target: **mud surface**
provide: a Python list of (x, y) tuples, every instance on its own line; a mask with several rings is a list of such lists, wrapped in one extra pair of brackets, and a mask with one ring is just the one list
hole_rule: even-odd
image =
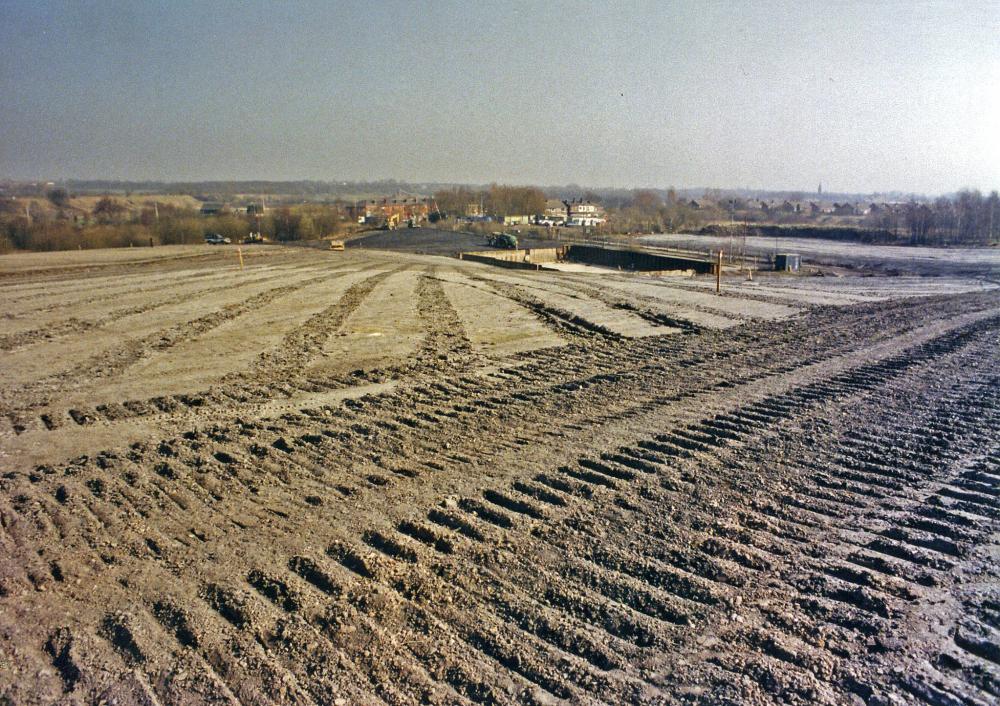
[(512, 271), (452, 260), (390, 253), (260, 248), (240, 271), (229, 249), (190, 248), (156, 263), (97, 257), (67, 270), (0, 257), (4, 373), (0, 388), (0, 703), (495, 704), (611, 703), (990, 704), (1000, 691), (1000, 292), (975, 279), (817, 278), (798, 288), (782, 280), (732, 285), (718, 298), (698, 279)]
[[(360, 248), (386, 250), (402, 252), (452, 256), (459, 252), (490, 250), (484, 236), (425, 227), (418, 228), (402, 228), (392, 231), (379, 231), (353, 239), (346, 244), (348, 248)], [(548, 248), (557, 247), (562, 244), (558, 241), (531, 237), (521, 234), (518, 238), (520, 248)], [(517, 227), (507, 227), (494, 223), (494, 230), (512, 233), (518, 231)]]

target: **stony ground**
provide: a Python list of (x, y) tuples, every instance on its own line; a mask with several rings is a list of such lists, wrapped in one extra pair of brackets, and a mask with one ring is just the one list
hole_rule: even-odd
[(1000, 293), (980, 280), (955, 278), (782, 278), (729, 283), (721, 298), (699, 279), (509, 271), (449, 259), (361, 251), (249, 248), (241, 271), (233, 249), (199, 247), (113, 257), (0, 260), (4, 317), (0, 322), (0, 701), (7, 703), (238, 703), (369, 704), (619, 703), (988, 704), (1000, 699)]

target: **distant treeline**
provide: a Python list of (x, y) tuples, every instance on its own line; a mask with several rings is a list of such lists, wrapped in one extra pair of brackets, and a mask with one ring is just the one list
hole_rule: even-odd
[(900, 237), (891, 231), (879, 228), (871, 228), (855, 226), (829, 226), (802, 224), (753, 224), (728, 223), (708, 225), (696, 230), (694, 234), (719, 236), (742, 235), (772, 237), (795, 238), (819, 238), (829, 240), (875, 244), (891, 244), (900, 242)]
[(194, 210), (179, 208), (166, 204), (147, 205), (137, 209), (129, 209), (113, 197), (101, 198), (88, 213), (69, 206), (61, 189), (49, 193), (49, 208), (22, 206), (9, 199), (0, 202), (0, 252), (16, 250), (51, 251), (57, 250), (201, 243), (208, 234), (219, 234), (238, 243), (259, 230), (267, 239), (281, 241), (309, 240), (339, 235), (345, 227), (345, 215), (339, 207), (313, 204), (270, 209), (261, 217), (229, 213), (205, 216)]
[[(708, 225), (746, 222), (760, 234), (794, 235), (854, 241), (924, 245), (985, 245), (1000, 242), (1000, 198), (995, 190), (987, 196), (969, 189), (928, 202), (874, 203), (863, 209), (850, 206), (847, 216), (797, 209), (790, 203), (767, 210), (717, 194), (706, 194), (698, 201), (676, 190), (633, 190), (608, 197), (592, 190), (563, 195), (535, 187), (492, 184), (479, 190), (455, 186), (434, 191), (434, 217), (441, 212), (463, 217), (471, 207), (493, 216), (540, 216), (546, 211), (547, 200), (554, 200), (556, 210), (562, 198), (579, 198), (599, 205), (604, 224), (587, 229), (618, 234), (697, 232)], [(353, 225), (343, 203), (319, 203), (310, 199), (292, 206), (270, 207), (261, 218), (234, 210), (205, 216), (195, 208), (205, 197), (173, 196), (130, 198), (117, 195), (83, 197), (62, 187), (51, 187), (39, 197), (0, 197), (0, 250), (53, 250), (201, 242), (207, 234), (217, 233), (236, 242), (259, 230), (268, 239), (282, 241), (315, 239), (336, 236)], [(284, 189), (290, 182), (241, 182), (248, 190), (268, 184), (280, 184)], [(233, 182), (205, 182), (210, 189)]]
[(474, 206), (480, 209), (482, 213), (500, 216), (541, 214), (546, 208), (546, 193), (535, 187), (520, 187), (494, 184), (485, 189), (478, 190), (462, 187), (438, 190), (434, 195), (435, 204), (443, 212), (454, 215), (465, 215), (467, 208)]
[[(390, 179), (367, 181), (333, 180), (298, 180), (294, 181), (260, 180), (229, 181), (219, 180), (190, 182), (171, 181), (71, 180), (55, 182), (0, 182), (0, 191), (15, 196), (42, 196), (54, 186), (75, 194), (166, 194), (189, 195), (210, 200), (246, 195), (299, 197), (317, 200), (392, 194), (398, 191), (425, 195), (444, 190), (462, 189), (478, 192), (490, 189), (490, 184), (464, 184), (444, 182), (409, 182)], [(720, 202), (729, 198), (790, 200), (817, 199), (848, 201), (880, 200), (885, 201), (906, 201), (915, 196), (898, 192), (868, 194), (831, 192), (818, 195), (812, 192), (740, 188), (724, 189), (699, 187), (681, 188), (670, 187), (637, 189), (630, 188), (589, 187), (576, 184), (536, 186), (550, 198), (578, 198), (583, 194), (593, 194), (609, 207), (622, 207), (628, 204), (637, 190), (648, 191), (666, 200), (670, 191), (683, 198)]]
[(962, 190), (954, 198), (940, 197), (929, 203), (912, 202), (906, 205), (903, 216), (905, 230), (909, 241), (914, 244), (946, 245), (951, 244), (972, 244), (985, 245), (1000, 241), (1000, 196), (996, 190), (984, 197), (978, 190)]
[(689, 232), (712, 235), (746, 231), (750, 235), (789, 237), (810, 237), (853, 242), (923, 245), (990, 245), (1000, 241), (1000, 195), (995, 191), (984, 197), (980, 192), (964, 190), (952, 197), (940, 197), (929, 203), (910, 202), (899, 204), (883, 204), (861, 217), (850, 219), (851, 225), (814, 224), (803, 222), (808, 216), (776, 213), (775, 217), (784, 219), (781, 223), (713, 223)]
[(202, 200), (222, 200), (249, 195), (255, 196), (296, 197), (319, 201), (366, 195), (391, 194), (399, 191), (417, 193), (431, 193), (436, 190), (453, 186), (453, 184), (414, 184), (389, 179), (373, 181), (315, 181), (311, 180), (285, 181), (262, 180), (230, 181), (219, 180), (192, 182), (94, 180), (68, 180), (55, 183), (20, 183), (10, 182), (0, 185), (0, 190), (15, 196), (43, 196), (51, 188), (60, 188), (77, 195), (92, 195), (109, 194), (122, 195), (145, 194), (189, 195)]

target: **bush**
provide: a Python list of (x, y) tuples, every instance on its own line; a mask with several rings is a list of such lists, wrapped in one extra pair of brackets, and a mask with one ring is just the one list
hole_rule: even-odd
[(147, 227), (136, 224), (128, 224), (126, 225), (103, 225), (83, 229), (78, 232), (78, 246), (85, 248), (108, 248), (133, 246), (137, 247), (148, 246), (152, 232)]
[(0, 231), (0, 248), (8, 250), (12, 249), (42, 251), (47, 251), (136, 246), (148, 246), (151, 235), (150, 230), (140, 225), (103, 225), (79, 228), (65, 221), (37, 222), (29, 226), (23, 218), (5, 223)]
[(69, 194), (65, 189), (59, 188), (48, 191), (46, 195), (49, 201), (58, 208), (63, 208), (69, 205)]
[(156, 225), (154, 230), (156, 239), (162, 244), (193, 244), (203, 242), (205, 233), (205, 223), (197, 217), (182, 218), (162, 220)]
[(244, 219), (231, 215), (229, 216), (220, 216), (203, 219), (202, 228), (203, 236), (212, 233), (217, 233), (227, 238), (231, 239), (233, 243), (240, 242), (250, 233), (250, 226)]

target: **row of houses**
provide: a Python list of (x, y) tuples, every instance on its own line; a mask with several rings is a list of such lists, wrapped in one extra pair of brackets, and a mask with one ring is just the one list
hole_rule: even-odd
[(497, 222), (506, 225), (580, 226), (593, 226), (603, 224), (606, 220), (604, 209), (600, 205), (584, 199), (566, 200), (548, 199), (542, 213), (527, 214), (493, 215), (488, 213), (481, 202), (470, 203), (465, 207), (464, 218), (472, 222), (483, 221)]
[(392, 221), (396, 222), (407, 221), (421, 222), (427, 220), (433, 208), (433, 199), (419, 196), (398, 193), (394, 196), (359, 201), (354, 204), (347, 206), (347, 213), (349, 218), (362, 224), (385, 221)]
[(543, 213), (519, 216), (510, 216), (502, 218), (505, 224), (534, 224), (548, 226), (587, 227), (599, 225), (606, 222), (605, 211), (600, 205), (584, 199), (567, 200), (547, 199)]
[(752, 202), (746, 205), (750, 208), (759, 210), (766, 213), (801, 214), (815, 217), (823, 215), (844, 216), (864, 216), (872, 214), (878, 214), (901, 213), (905, 208), (906, 204), (897, 202), (889, 203), (885, 202), (879, 203), (874, 202), (868, 203), (797, 201), (786, 200), (782, 202), (769, 201)]
[[(362, 200), (346, 206), (345, 210), (347, 218), (361, 223), (382, 222), (390, 220), (397, 222), (411, 220), (419, 222), (426, 220), (431, 210), (433, 201), (429, 198), (399, 193), (396, 196)], [(220, 202), (205, 202), (200, 209), (200, 213), (207, 216), (228, 214), (253, 216), (263, 214), (266, 210), (264, 202), (236, 205)]]
[[(465, 210), (465, 218), (472, 221), (494, 221), (506, 225), (585, 226), (597, 226), (607, 221), (604, 209), (598, 204), (586, 199), (572, 199), (568, 200), (548, 199), (542, 213), (524, 214), (492, 215), (485, 213), (482, 203), (470, 203)], [(432, 213), (438, 210), (432, 198), (398, 192), (395, 196), (361, 200), (346, 206), (346, 217), (361, 224), (379, 222), (402, 222), (411, 221), (419, 223), (427, 220)], [(254, 215), (264, 213), (264, 203), (252, 203), (245, 206), (238, 206), (217, 202), (206, 202), (201, 209), (202, 215), (219, 215), (224, 213)]]

